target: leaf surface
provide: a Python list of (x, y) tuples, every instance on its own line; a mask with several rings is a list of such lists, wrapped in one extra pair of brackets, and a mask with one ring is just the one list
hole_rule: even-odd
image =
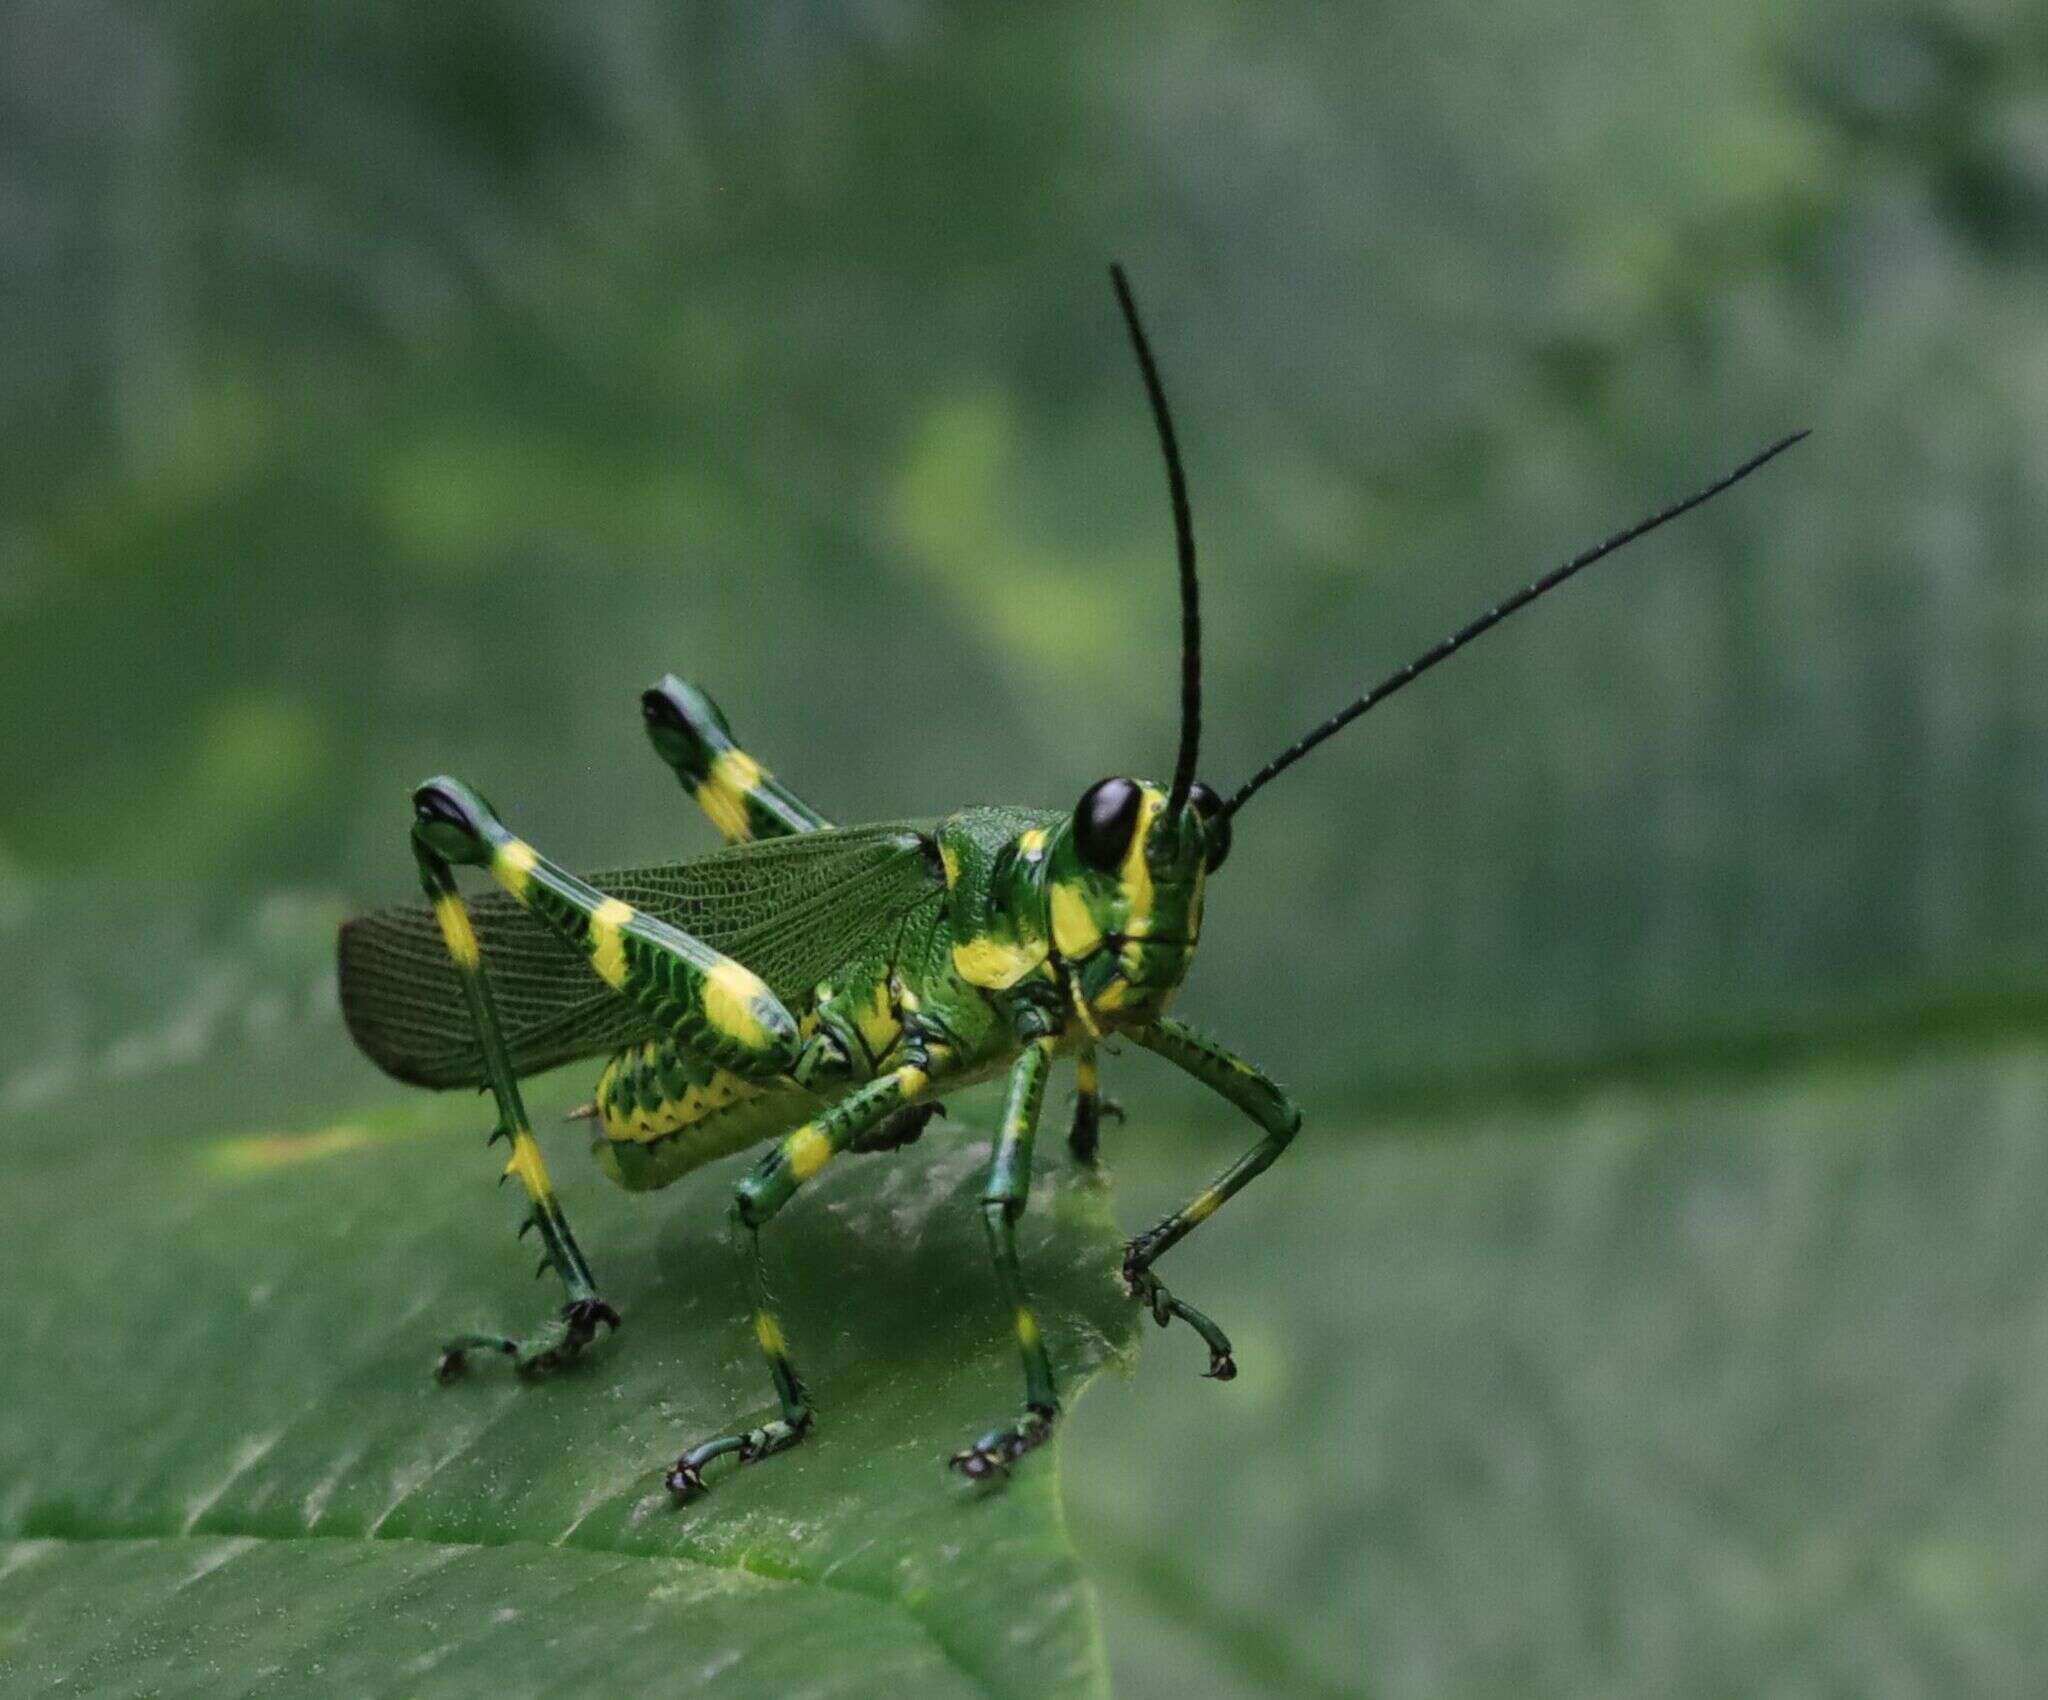
[[(1312, 1122), (1286, 1160), (1160, 1266), (1170, 1285), (1233, 1332), (1243, 1373), (1227, 1388), (1192, 1387), (1200, 1351), (1171, 1333), (1149, 1340), (1137, 1382), (1106, 1387), (1078, 1416), (1070, 1494), (1078, 1535), (1104, 1586), (1119, 1695), (1435, 1695), (2028, 1694), (2048, 1664), (2048, 1470), (2048, 1139), (2048, 1047), (2009, 1041), (1743, 1081), (1673, 1080), (1649, 1089), (1596, 1089), (1567, 1105), (1378, 1124), (1368, 1140)], [(1230, 1146), (1134, 1129), (1109, 1144), (1126, 1218), (1180, 1193)]]
[[(588, 1175), (574, 1136), (547, 1140), (574, 1223), (626, 1326), (585, 1364), (545, 1384), (519, 1385), (492, 1363), (445, 1389), (429, 1373), (442, 1335), (478, 1324), (527, 1324), (556, 1300), (513, 1240), (517, 1200), (492, 1188), (482, 1105), (462, 1095), (337, 1120), (312, 1117), (336, 1072), (318, 1044), (299, 1072), (246, 1049), (133, 1086), (88, 1086), (59, 1108), (0, 1126), (10, 1157), (12, 1295), (0, 1323), (9, 1388), (0, 1410), (0, 1691), (67, 1682), (92, 1693), (516, 1694), (570, 1691), (599, 1676), (631, 1693), (1088, 1695), (1105, 1684), (1095, 1612), (1060, 1519), (1056, 1450), (1030, 1460), (1005, 1492), (978, 1495), (944, 1467), (949, 1452), (1015, 1411), (1021, 1382), (987, 1265), (976, 1207), (987, 1143), (942, 1126), (906, 1152), (837, 1162), (768, 1231), (779, 1302), (822, 1415), (817, 1434), (793, 1453), (719, 1476), (705, 1501), (674, 1509), (660, 1475), (681, 1447), (771, 1402), (747, 1327), (746, 1286), (724, 1226), (733, 1164), (648, 1201), (614, 1193)], [(1068, 1396), (1125, 1341), (1129, 1322), (1113, 1276), (1119, 1244), (1099, 1190), (1048, 1171), (1026, 1219), (1026, 1262)], [(567, 1082), (544, 1087), (536, 1110), (567, 1101)]]

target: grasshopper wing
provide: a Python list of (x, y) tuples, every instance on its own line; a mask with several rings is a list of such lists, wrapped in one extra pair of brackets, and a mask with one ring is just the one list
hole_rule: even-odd
[[(914, 823), (891, 823), (759, 841), (677, 863), (589, 875), (595, 887), (691, 934), (752, 969), (795, 1011), (807, 1008), (816, 983), (924, 902), (938, 898), (944, 883), (929, 833)], [(458, 978), (429, 907), (414, 905), (386, 909), (343, 924), (337, 953), (343, 1017), (356, 1044), (381, 1068), (402, 1081), (437, 1088), (484, 1085), (483, 1061)], [(586, 959), (501, 892), (468, 901), (514, 1071), (523, 1076), (659, 1036), (647, 1017), (600, 980)]]

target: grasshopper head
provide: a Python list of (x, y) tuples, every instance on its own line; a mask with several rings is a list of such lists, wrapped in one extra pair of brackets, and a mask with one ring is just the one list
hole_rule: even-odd
[(1197, 783), (1176, 815), (1170, 810), (1168, 792), (1155, 784), (1115, 776), (1090, 787), (1050, 845), (1046, 884), (1049, 925), (1053, 946), (1071, 973), (1076, 991), (1090, 1012), (1124, 1021), (1158, 1015), (1184, 978), (1199, 938), (1206, 876), (1223, 862), (1229, 848), (1229, 822), (1215, 793)]

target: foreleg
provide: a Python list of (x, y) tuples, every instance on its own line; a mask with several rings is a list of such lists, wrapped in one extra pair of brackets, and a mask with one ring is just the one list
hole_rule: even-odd
[(1201, 1333), (1211, 1350), (1210, 1376), (1227, 1381), (1237, 1373), (1230, 1341), (1211, 1320), (1168, 1293), (1151, 1273), (1152, 1264), (1279, 1158), (1301, 1127), (1301, 1112), (1273, 1082), (1256, 1067), (1174, 1020), (1163, 1019), (1131, 1034), (1138, 1043), (1164, 1057), (1238, 1107), (1265, 1131), (1262, 1139), (1186, 1204), (1127, 1245), (1122, 1274), (1135, 1297), (1148, 1306), (1161, 1326), (1177, 1315)]

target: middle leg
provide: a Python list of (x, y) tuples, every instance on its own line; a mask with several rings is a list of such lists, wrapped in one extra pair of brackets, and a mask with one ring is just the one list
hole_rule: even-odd
[(1082, 1048), (1078, 1055), (1075, 1107), (1068, 1142), (1073, 1159), (1084, 1168), (1095, 1169), (1098, 1164), (1101, 1125), (1104, 1119), (1123, 1120), (1124, 1112), (1120, 1104), (1103, 1096), (1100, 1089), (1099, 1070), (1095, 1046), (1091, 1043)]
[(1003, 1474), (1009, 1465), (1049, 1439), (1060, 1408), (1038, 1318), (1028, 1302), (1015, 1247), (1015, 1225), (1028, 1199), (1032, 1149), (1054, 1042), (1048, 1035), (1030, 1041), (1011, 1069), (1003, 1114), (982, 1208), (999, 1290), (1016, 1332), (1026, 1385), (1023, 1415), (1009, 1425), (991, 1430), (951, 1457), (951, 1466), (978, 1481)]
[(780, 1409), (778, 1416), (765, 1424), (705, 1441), (687, 1451), (665, 1477), (680, 1503), (708, 1490), (701, 1471), (707, 1463), (730, 1452), (746, 1464), (793, 1446), (803, 1439), (813, 1420), (812, 1409), (769, 1295), (759, 1241), (760, 1229), (836, 1155), (851, 1146), (861, 1135), (924, 1094), (931, 1083), (923, 1065), (908, 1062), (862, 1086), (787, 1137), (743, 1179), (736, 1190), (732, 1220), (743, 1245), (755, 1300), (755, 1335), (768, 1367)]
[(670, 674), (642, 694), (642, 708), (647, 731), (657, 754), (674, 772), (727, 842), (735, 844), (829, 829), (831, 823), (787, 789), (734, 741), (724, 714), (705, 692)]

